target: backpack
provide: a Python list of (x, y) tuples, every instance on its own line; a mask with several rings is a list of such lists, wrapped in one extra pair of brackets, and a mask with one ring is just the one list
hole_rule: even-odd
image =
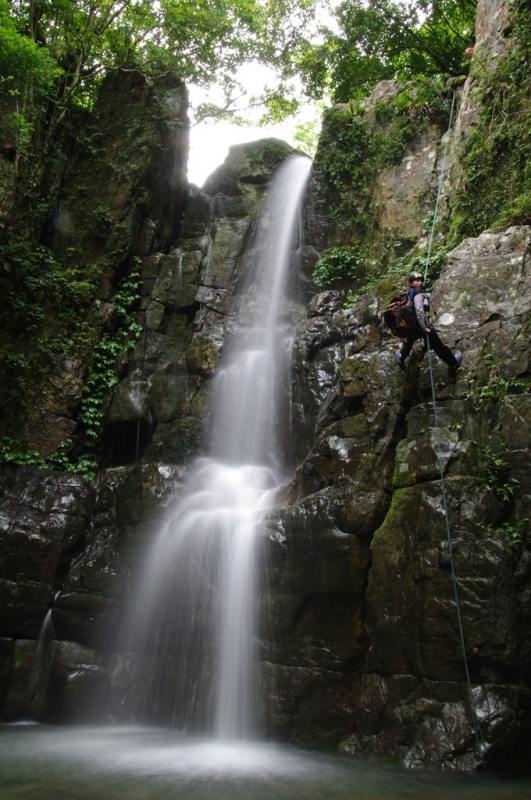
[(413, 303), (410, 299), (408, 292), (404, 292), (394, 297), (389, 304), (383, 314), (383, 321), (395, 337), (405, 338), (418, 328), (418, 323)]

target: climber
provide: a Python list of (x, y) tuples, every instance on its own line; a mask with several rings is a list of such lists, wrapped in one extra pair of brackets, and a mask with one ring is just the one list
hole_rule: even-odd
[(459, 351), (454, 355), (450, 349), (442, 342), (434, 328), (426, 319), (426, 313), (429, 308), (429, 300), (423, 289), (424, 280), (422, 274), (417, 272), (412, 272), (409, 277), (409, 285), (408, 296), (414, 306), (417, 319), (417, 329), (412, 331), (404, 340), (396, 358), (398, 364), (403, 365), (413, 346), (416, 341), (426, 336), (430, 347), (442, 361), (446, 363), (451, 369), (457, 369), (461, 362), (461, 355)]

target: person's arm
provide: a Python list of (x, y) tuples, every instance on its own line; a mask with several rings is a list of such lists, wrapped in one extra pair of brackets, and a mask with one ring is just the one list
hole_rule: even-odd
[(420, 291), (414, 295), (414, 306), (417, 319), (419, 325), (423, 333), (428, 333), (431, 327), (427, 321), (424, 308), (424, 293)]

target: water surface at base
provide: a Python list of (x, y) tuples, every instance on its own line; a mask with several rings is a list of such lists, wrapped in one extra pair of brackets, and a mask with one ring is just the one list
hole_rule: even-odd
[(531, 797), (531, 780), (509, 781), (479, 775), (399, 770), (386, 765), (370, 763), (362, 759), (300, 750), (292, 747), (268, 744), (224, 744), (216, 741), (188, 737), (166, 729), (133, 727), (93, 728), (55, 728), (39, 725), (5, 725), (0, 727), (0, 798), (14, 800), (152, 800), (307, 800), (414, 800), (418, 798), (465, 800), (520, 800)]

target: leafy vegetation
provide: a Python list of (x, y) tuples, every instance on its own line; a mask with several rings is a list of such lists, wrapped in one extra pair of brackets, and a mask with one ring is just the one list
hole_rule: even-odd
[(10, 331), (13, 342), (22, 331), (35, 331), (52, 310), (66, 321), (75, 322), (80, 308), (86, 306), (94, 286), (94, 280), (90, 280), (76, 267), (65, 267), (54, 258), (49, 248), (39, 244), (30, 242), (23, 237), (12, 234), (7, 236), (4, 242), (0, 244), (0, 290), (3, 300), (0, 306), (0, 328)]
[[(89, 479), (95, 477), (97, 462), (95, 451), (104, 415), (104, 399), (106, 391), (118, 382), (116, 366), (120, 355), (134, 347), (142, 329), (130, 313), (130, 309), (140, 297), (140, 260), (136, 259), (130, 272), (112, 298), (114, 313), (113, 333), (104, 333), (93, 350), (92, 363), (85, 386), (78, 420), (84, 426), (84, 446), (76, 457), (71, 456), (73, 445), (71, 440), (62, 443), (55, 453), (44, 459), (38, 451), (30, 449), (13, 437), (5, 436), (0, 439), (0, 463), (19, 465), (32, 465), (44, 468), (51, 468), (80, 473)], [(23, 402), (21, 395), (27, 387), (23, 380), (12, 392), (11, 401)], [(14, 362), (19, 377), (32, 366), (26, 361), (20, 358)], [(73, 335), (83, 336), (84, 327), (81, 323)]]
[(29, 449), (21, 442), (10, 437), (5, 436), (0, 438), (0, 464), (19, 466), (35, 466), (41, 469), (55, 469), (71, 473), (80, 474), (90, 480), (96, 477), (97, 463), (92, 456), (86, 455), (74, 460), (69, 457), (68, 452), (72, 444), (71, 440), (62, 443), (55, 453), (44, 459), (38, 451)]
[(504, 458), (504, 454), (494, 452), (490, 447), (484, 447), (481, 452), (481, 462), (484, 473), (484, 487), (489, 490), (494, 492), (502, 501), (508, 503), (511, 499), (515, 491), (520, 484), (518, 480), (509, 476), (510, 470), (510, 463)]
[(312, 275), (312, 280), (317, 287), (322, 287), (330, 285), (336, 280), (342, 280), (346, 278), (356, 279), (358, 276), (358, 267), (364, 263), (365, 259), (365, 254), (354, 247), (344, 247), (336, 247), (325, 250)]
[(348, 102), (360, 93), (367, 94), (381, 79), (406, 79), (437, 75), (458, 76), (468, 71), (468, 65), (463, 55), (465, 48), (474, 44), (475, 0), (428, 0), (401, 2), (390, 0), (344, 0), (335, 11), (338, 30), (322, 29), (322, 43), (306, 45), (298, 66), (310, 96), (320, 98), (325, 90), (330, 92), (336, 102)]
[(142, 327), (129, 313), (129, 309), (140, 297), (140, 260), (137, 259), (130, 273), (114, 296), (113, 301), (116, 317), (114, 334), (104, 334), (93, 351), (92, 366), (85, 386), (79, 419), (86, 426), (87, 448), (92, 451), (98, 439), (100, 426), (104, 416), (103, 403), (105, 392), (117, 383), (116, 363), (119, 355), (124, 351), (131, 350), (142, 332)]
[[(369, 111), (364, 101), (352, 102), (339, 110), (333, 109), (327, 113), (316, 158), (317, 182), (320, 200), (326, 213), (336, 224), (333, 247), (327, 250), (316, 267), (313, 278), (317, 286), (347, 282), (348, 303), (383, 280), (392, 283), (412, 269), (425, 267), (425, 251), (410, 252), (414, 241), (390, 228), (379, 228), (380, 209), (375, 191), (376, 178), (385, 166), (400, 163), (408, 146), (421, 131), (432, 125), (440, 127), (447, 122), (452, 96), (443, 82), (422, 80), (406, 85), (395, 95), (375, 103)], [(430, 275), (435, 277), (440, 270), (446, 251), (445, 246), (437, 242), (430, 261)], [(431, 218), (424, 222), (431, 226)]]
[(524, 542), (530, 527), (531, 521), (528, 516), (515, 522), (504, 522), (499, 529), (489, 524), (489, 530), (496, 535), (502, 537), (507, 540), (512, 547), (520, 547)]
[(514, 7), (516, 24), (512, 32), (512, 42), (507, 55), (501, 59), (494, 75), (488, 74), (480, 60), (475, 70), (477, 99), (481, 101), (480, 118), (465, 146), (462, 164), (465, 178), (455, 206), (452, 235), (459, 237), (476, 236), (485, 229), (511, 224), (527, 224), (531, 222), (531, 105), (531, 10), (525, 0), (516, 0)]
[(470, 379), (466, 388), (463, 393), (463, 397), (472, 407), (475, 411), (479, 411), (488, 400), (501, 399), (508, 394), (519, 392), (526, 389), (527, 385), (524, 381), (513, 376), (503, 376), (502, 365), (496, 359), (496, 352), (493, 346), (491, 351), (485, 354), (483, 358), (484, 363), (488, 370), (488, 374), (486, 380), (474, 379)]
[(0, 245), (0, 292), (3, 300), (0, 306), (0, 331), (3, 347), (1, 363), (0, 404), (7, 418), (20, 419), (24, 415), (28, 389), (47, 373), (54, 370), (58, 362), (76, 349), (77, 344), (86, 334), (80, 322), (91, 301), (99, 274), (97, 269), (82, 269), (74, 264), (65, 266), (56, 260), (49, 248), (12, 233)]
[(281, 70), (286, 67), (303, 36), (306, 23), (312, 14), (314, 0), (281, 0), (263, 3), (256, 0), (166, 0), (154, 4), (151, 0), (48, 0), (42, 3), (31, 0), (0, 0), (0, 70), (10, 113), (3, 123), (19, 132), (15, 145), (19, 156), (22, 131), (25, 136), (24, 156), (34, 152), (40, 161), (48, 155), (57, 131), (75, 108), (91, 109), (103, 75), (115, 70), (138, 71), (153, 80), (172, 71), (183, 80), (203, 85), (221, 81), (229, 94), (235, 88), (237, 70), (245, 62), (257, 60)]
[(316, 159), (321, 178), (319, 184), (329, 215), (359, 240), (363, 241), (375, 219), (375, 210), (372, 206), (372, 185), (375, 177), (385, 163), (400, 160), (406, 146), (418, 132), (418, 126), (410, 117), (396, 115), (391, 108), (393, 126), (387, 134), (373, 128), (365, 120), (331, 110), (325, 115), (324, 126)]

